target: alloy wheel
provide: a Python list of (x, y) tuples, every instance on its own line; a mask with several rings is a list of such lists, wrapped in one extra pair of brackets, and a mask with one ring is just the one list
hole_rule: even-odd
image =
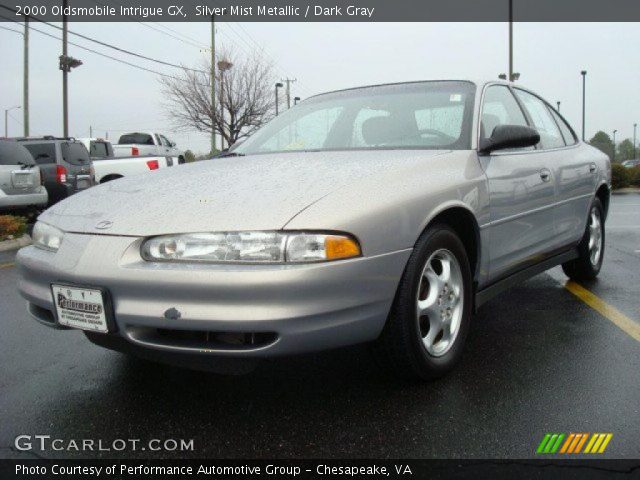
[(589, 223), (588, 227), (589, 231), (589, 239), (588, 248), (590, 257), (590, 261), (593, 266), (597, 266), (600, 260), (602, 249), (602, 224), (599, 210), (594, 207), (591, 211), (589, 218)]
[(459, 332), (463, 313), (464, 293), (463, 279), (459, 262), (449, 250), (440, 249), (431, 254), (424, 267), (420, 279), (416, 304), (419, 329), (424, 348), (432, 356), (439, 357), (447, 353), (454, 344)]

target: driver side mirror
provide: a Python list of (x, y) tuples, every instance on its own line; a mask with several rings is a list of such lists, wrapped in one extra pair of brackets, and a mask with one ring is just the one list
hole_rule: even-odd
[(482, 139), (480, 144), (479, 153), (484, 154), (488, 154), (494, 151), (507, 149), (528, 147), (533, 146), (540, 142), (540, 136), (537, 130), (528, 126), (514, 125), (497, 125), (494, 129), (491, 135), (488, 139)]

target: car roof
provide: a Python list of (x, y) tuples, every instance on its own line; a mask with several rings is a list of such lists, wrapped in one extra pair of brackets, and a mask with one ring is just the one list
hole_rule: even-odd
[(444, 82), (460, 82), (471, 83), (479, 87), (481, 87), (487, 84), (492, 84), (513, 85), (513, 83), (505, 80), (497, 79), (491, 79), (449, 78), (419, 80), (400, 82), (394, 82), (378, 84), (373, 84), (351, 87), (323, 92), (313, 95), (307, 98), (314, 98), (322, 95), (368, 88), (391, 86), (398, 85), (412, 85), (421, 83)]

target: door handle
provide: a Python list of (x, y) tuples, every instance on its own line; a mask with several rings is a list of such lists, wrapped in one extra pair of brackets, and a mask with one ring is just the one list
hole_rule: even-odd
[(591, 173), (595, 173), (596, 171), (596, 167), (595, 163), (591, 163), (589, 166), (589, 172)]
[(544, 182), (548, 182), (549, 181), (551, 177), (551, 171), (545, 168), (541, 170), (540, 169), (539, 175), (540, 173), (540, 177)]

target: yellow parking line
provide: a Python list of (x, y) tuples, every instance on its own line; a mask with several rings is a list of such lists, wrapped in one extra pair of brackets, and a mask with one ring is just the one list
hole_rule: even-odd
[(585, 303), (608, 319), (631, 337), (640, 342), (640, 325), (632, 320), (624, 314), (598, 297), (594, 294), (580, 285), (570, 280), (565, 283), (565, 288)]
[(0, 269), (3, 268), (7, 268), (15, 266), (15, 263), (3, 263), (5, 264), (0, 264)]

